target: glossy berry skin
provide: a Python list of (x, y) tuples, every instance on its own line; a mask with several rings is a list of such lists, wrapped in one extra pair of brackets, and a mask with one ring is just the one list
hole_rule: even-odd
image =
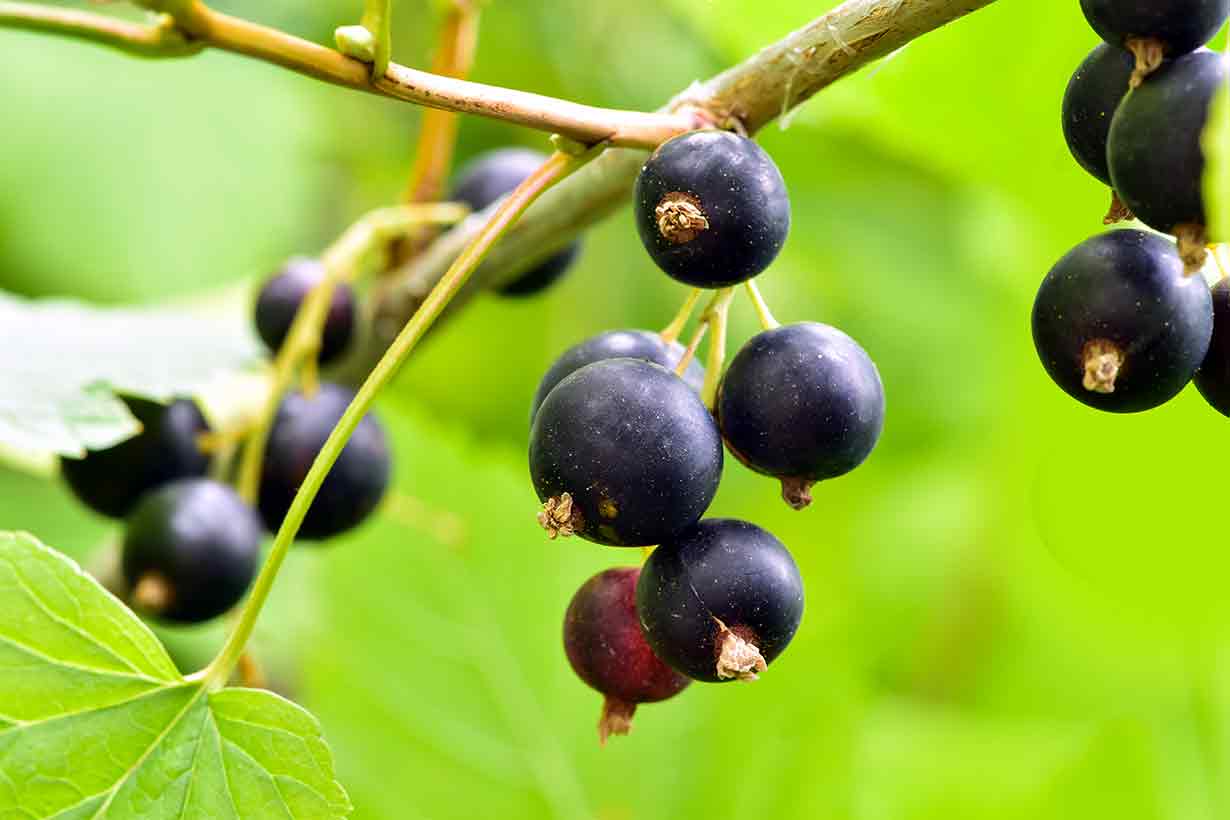
[(563, 633), (565, 651), (575, 673), (589, 686), (605, 696), (599, 727), (600, 741), (604, 742), (609, 734), (626, 734), (637, 705), (664, 700), (680, 693), (691, 681), (659, 660), (646, 642), (638, 619), (636, 607), (636, 589), (641, 570), (637, 567), (620, 567), (598, 573), (579, 588), (569, 605), (565, 617)]
[[(266, 282), (259, 293), (255, 308), (255, 324), (259, 335), (269, 350), (275, 354), (285, 341), (299, 308), (308, 294), (325, 277), (325, 268), (315, 259), (295, 258)], [(352, 337), (356, 320), (356, 303), (353, 290), (347, 283), (337, 283), (334, 288), (329, 309), (322, 332), (318, 359), (322, 364), (335, 360), (345, 351)]]
[(647, 641), (658, 657), (676, 670), (698, 681), (717, 682), (738, 678), (728, 670), (719, 674), (719, 663), (727, 636), (733, 634), (755, 647), (766, 665), (773, 662), (791, 641), (801, 621), (805, 605), (802, 578), (790, 553), (776, 537), (758, 526), (734, 519), (707, 519), (657, 547), (643, 567), (637, 589), (637, 613)]
[(144, 496), (128, 520), (122, 546), (122, 570), (129, 588), (134, 591), (139, 606), (147, 583), (156, 582), (159, 589), (157, 606), (146, 605), (144, 610), (159, 618), (184, 623), (198, 623), (224, 614), (241, 600), (253, 578), (258, 564), (261, 530), (258, 517), (229, 486), (209, 479), (196, 478), (174, 481)]
[[(673, 371), (684, 353), (684, 347), (676, 342), (666, 344), (659, 334), (642, 330), (615, 330), (602, 333), (578, 343), (563, 353), (544, 374), (532, 401), (531, 419), (551, 389), (567, 376), (584, 366), (598, 361), (615, 358), (634, 358), (658, 364)], [(704, 367), (694, 357), (681, 377), (698, 394), (703, 384)]]
[(1157, 235), (1137, 230), (1117, 230), (1088, 239), (1066, 254), (1046, 276), (1038, 292), (1031, 317), (1035, 348), (1050, 377), (1068, 394), (1087, 405), (1112, 412), (1136, 412), (1156, 407), (1176, 395), (1192, 378), (1208, 351), (1213, 323), (1212, 306), (1208, 288), (1201, 276), (1187, 276), (1173, 244)]
[[(280, 405), (271, 429), (263, 464), (258, 507), (265, 526), (272, 532), (276, 532), (317, 455), (354, 396), (353, 392), (335, 384), (323, 383), (311, 398), (299, 392), (288, 394)], [(390, 481), (391, 457), (384, 429), (376, 418), (369, 414), (362, 419), (326, 477), (301, 526), (299, 537), (307, 539), (322, 539), (334, 536), (356, 527), (376, 508)]]
[(1070, 79), (1062, 102), (1062, 125), (1066, 143), (1073, 156), (1084, 169), (1097, 179), (1109, 186), (1111, 181), (1107, 157), (1107, 143), (1111, 122), (1118, 105), (1126, 94), (1135, 63), (1133, 56), (1124, 49), (1103, 43), (1096, 46), (1082, 62)]
[(1112, 45), (1122, 46), (1129, 37), (1155, 38), (1163, 44), (1166, 57), (1176, 57), (1196, 49), (1211, 40), (1230, 14), (1230, 0), (1081, 0), (1081, 7), (1089, 24), (1099, 36)]
[(1122, 101), (1112, 121), (1108, 139), (1108, 156), (1112, 185), (1122, 201), (1142, 222), (1158, 231), (1173, 233), (1179, 225), (1204, 225), (1206, 220), (1201, 187), (1205, 163), (1201, 140), (1213, 95), (1227, 75), (1223, 57), (1205, 48), (1165, 63)]
[(1230, 416), (1230, 280), (1223, 278), (1214, 285), (1211, 291), (1214, 318), (1212, 337), (1206, 357), (1192, 380), (1199, 392), (1210, 405), (1224, 415)]
[(180, 399), (166, 405), (143, 399), (124, 397), (123, 401), (144, 429), (137, 435), (105, 450), (91, 451), (82, 459), (61, 458), (61, 473), (75, 496), (93, 510), (108, 517), (121, 518), (129, 513), (144, 493), (174, 479), (204, 475), (210, 462), (199, 447), (196, 438), (210, 429), (197, 407), (191, 400)]
[(634, 213), (640, 238), (656, 264), (672, 278), (693, 286), (715, 288), (741, 283), (761, 273), (776, 257), (786, 239), (790, 223), (790, 204), (784, 180), (771, 158), (754, 141), (725, 131), (707, 130), (680, 135), (661, 145), (651, 156), (637, 177), (634, 196)]
[[(477, 157), (465, 166), (460, 173), (450, 196), (451, 200), (465, 203), (474, 211), (483, 210), (516, 188), (547, 159), (546, 155), (530, 149), (513, 147), (489, 151)], [(578, 239), (496, 290), (502, 295), (513, 297), (532, 296), (550, 287), (568, 271), (580, 255), (581, 243)]]
[(798, 509), (810, 503), (809, 487), (815, 482), (843, 475), (861, 464), (875, 447), (883, 427), (885, 403), (884, 392), (877, 368), (862, 347), (843, 332), (825, 324), (806, 322), (765, 330), (748, 341), (733, 359), (721, 385), (716, 405), (720, 428), (729, 449), (740, 461), (758, 472), (782, 479), (784, 499)]
[(547, 503), (568, 493), (572, 502), (572, 519), (565, 529), (547, 527), (550, 533), (576, 534), (595, 543), (629, 547), (655, 545), (695, 523), (713, 501), (724, 465), (721, 438), (711, 415), (694, 392), (671, 371), (646, 361), (623, 358), (603, 360), (583, 367), (564, 379), (549, 393), (535, 417), (530, 435), (529, 462), (532, 480), (540, 500)]

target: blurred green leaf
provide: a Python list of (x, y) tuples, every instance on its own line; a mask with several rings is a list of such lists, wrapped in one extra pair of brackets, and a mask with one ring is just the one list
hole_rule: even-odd
[(100, 308), (69, 301), (29, 301), (0, 293), (0, 427), (0, 443), (19, 451), (52, 452), (79, 457), (88, 449), (102, 449), (138, 432), (138, 425), (115, 393), (167, 400), (180, 395), (191, 395), (221, 374), (233, 371), (255, 361), (260, 352), (245, 319), (232, 310), (214, 315), (185, 308)]
[(1203, 183), (1204, 200), (1206, 205), (1209, 235), (1220, 240), (1230, 239), (1230, 82), (1225, 82), (1214, 97), (1210, 107), (1208, 123), (1202, 136), (1202, 146), (1207, 161)]
[(83, 818), (280, 817), (331, 820), (349, 814), (348, 798), (333, 776), (332, 758), (315, 719), (301, 708), (267, 691), (233, 689), (212, 692), (181, 677), (159, 642), (140, 620), (68, 559), (25, 534), (0, 533), (0, 707), (0, 816)]

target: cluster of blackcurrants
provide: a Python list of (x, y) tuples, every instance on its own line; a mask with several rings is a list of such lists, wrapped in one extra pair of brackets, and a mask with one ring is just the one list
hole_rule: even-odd
[[(120, 554), (126, 597), (137, 610), (165, 622), (198, 623), (217, 617), (238, 604), (251, 584), (257, 569), (263, 530), (277, 531), (314, 459), (353, 397), (353, 392), (336, 384), (322, 383), (310, 391), (295, 391), (283, 397), (270, 428), (261, 465), (259, 492), (254, 511), (228, 483), (229, 465), (211, 462), (205, 442), (211, 430), (195, 402), (180, 398), (166, 405), (132, 396), (123, 399), (143, 429), (134, 437), (112, 447), (61, 460), (61, 473), (76, 497), (101, 515), (126, 520)], [(390, 472), (390, 453), (383, 426), (370, 414), (360, 422), (302, 521), (301, 538), (326, 539), (358, 526), (373, 510), (386, 490)], [(273, 352), (283, 344), (295, 315), (309, 291), (324, 278), (324, 270), (315, 260), (295, 259), (264, 284), (255, 308), (256, 330)], [(336, 359), (348, 346), (355, 322), (355, 298), (348, 286), (336, 287), (317, 354), (322, 364)]]
[[(671, 698), (692, 681), (754, 680), (789, 644), (803, 616), (803, 584), (795, 561), (779, 539), (751, 522), (703, 517), (716, 493), (723, 470), (724, 446), (752, 470), (780, 479), (786, 501), (799, 510), (808, 504), (813, 483), (845, 474), (866, 460), (883, 429), (884, 395), (878, 371), (864, 350), (841, 330), (814, 322), (780, 326), (771, 321), (736, 354), (725, 374), (709, 374), (675, 338), (640, 330), (609, 331), (566, 350), (544, 375), (532, 403), (529, 463), (533, 485), (543, 505), (537, 519), (551, 537), (575, 535), (602, 545), (654, 548), (642, 567), (613, 568), (591, 578), (577, 591), (565, 615), (564, 646), (575, 672), (605, 697), (598, 734), (627, 733), (636, 704)], [(661, 145), (640, 171), (633, 203), (640, 236), (651, 257), (670, 277), (698, 288), (727, 288), (754, 278), (775, 259), (789, 231), (790, 207), (784, 181), (770, 157), (754, 141), (725, 131), (709, 130), (684, 134)]]
[(1201, 142), (1214, 95), (1227, 79), (1226, 59), (1204, 47), (1230, 15), (1230, 0), (1081, 0), (1086, 19), (1105, 42), (1095, 48), (1072, 76), (1063, 99), (1062, 118), (1066, 142), (1080, 165), (1114, 190), (1108, 223), (1133, 215), (1151, 229), (1176, 236), (1179, 245), (1156, 233), (1132, 229), (1114, 231), (1088, 239), (1066, 254), (1045, 277), (1033, 306), (1032, 327), (1036, 349), (1049, 375), (1064, 391), (1089, 406), (1113, 412), (1133, 412), (1153, 408), (1171, 399), (1193, 380), (1210, 405), (1230, 416), (1230, 283), (1224, 278), (1210, 290), (1198, 272), (1206, 260), (1208, 236), (1202, 189), (1205, 161)]

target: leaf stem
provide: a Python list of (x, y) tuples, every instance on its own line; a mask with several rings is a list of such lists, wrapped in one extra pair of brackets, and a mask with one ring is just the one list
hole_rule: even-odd
[(385, 76), (389, 66), (391, 51), (391, 0), (365, 0), (365, 9), (360, 22), (375, 38), (374, 56), (371, 75), (374, 80)]
[(780, 323), (775, 319), (754, 280), (750, 279), (744, 284), (750, 297), (759, 319), (761, 325), (764, 330), (771, 330), (781, 327)]
[(580, 157), (556, 153), (509, 195), (419, 308), (365, 380), (318, 454), (293, 500), (235, 626), (216, 658), (204, 670), (191, 677), (203, 681), (206, 686), (221, 687), (229, 677), (242, 655), (275, 580), (306, 514), (320, 487), (356, 427), (368, 411), (377, 395), (392, 379), (424, 334), (463, 285), (491, 247), (542, 192), (586, 163), (603, 150), (600, 146)]
[(384, 208), (369, 213), (350, 226), (322, 255), (321, 260), (325, 270), (325, 277), (307, 296), (297, 312), (284, 342), (274, 358), (269, 394), (247, 440), (240, 466), (237, 484), (238, 493), (251, 504), (257, 499), (262, 463), (269, 432), (281, 400), (301, 368), (305, 369), (309, 380), (315, 380), (315, 368), (310, 367), (319, 351), (321, 335), (337, 283), (352, 281), (357, 276), (362, 259), (370, 250), (395, 237), (404, 235), (425, 224), (449, 224), (465, 217), (467, 208), (454, 204), (421, 204)]
[(686, 323), (691, 316), (702, 292), (700, 288), (692, 288), (685, 299), (683, 304), (673, 319), (659, 334), (663, 342), (669, 345), (677, 341)]
[(733, 298), (734, 288), (728, 287), (719, 290), (710, 306), (706, 310), (704, 320), (714, 329), (709, 344), (705, 377), (701, 393), (702, 400), (706, 407), (713, 409), (724, 366), (727, 341), (727, 330), (729, 307)]

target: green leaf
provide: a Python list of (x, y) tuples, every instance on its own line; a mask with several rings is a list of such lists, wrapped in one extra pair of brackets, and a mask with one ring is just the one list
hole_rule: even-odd
[(332, 758), (315, 718), (293, 703), (266, 691), (235, 689), (215, 691), (180, 676), (161, 644), (138, 618), (71, 561), (25, 533), (1, 533), (0, 538), (0, 756), (0, 817), (68, 818), (342, 818), (351, 810), (347, 795), (334, 778)]
[(107, 447), (136, 433), (139, 427), (115, 393), (119, 392), (161, 400), (195, 393), (214, 378), (254, 361), (260, 353), (242, 313), (233, 309), (211, 311), (191, 308), (101, 308), (68, 301), (29, 301), (0, 293), (0, 438), (0, 445), (24, 453), (52, 452), (72, 456), (82, 456), (86, 450)]
[(1202, 145), (1206, 159), (1206, 167), (1203, 182), (1203, 190), (1210, 236), (1222, 241), (1230, 237), (1230, 84), (1223, 84), (1211, 103), (1208, 123), (1202, 136)]

